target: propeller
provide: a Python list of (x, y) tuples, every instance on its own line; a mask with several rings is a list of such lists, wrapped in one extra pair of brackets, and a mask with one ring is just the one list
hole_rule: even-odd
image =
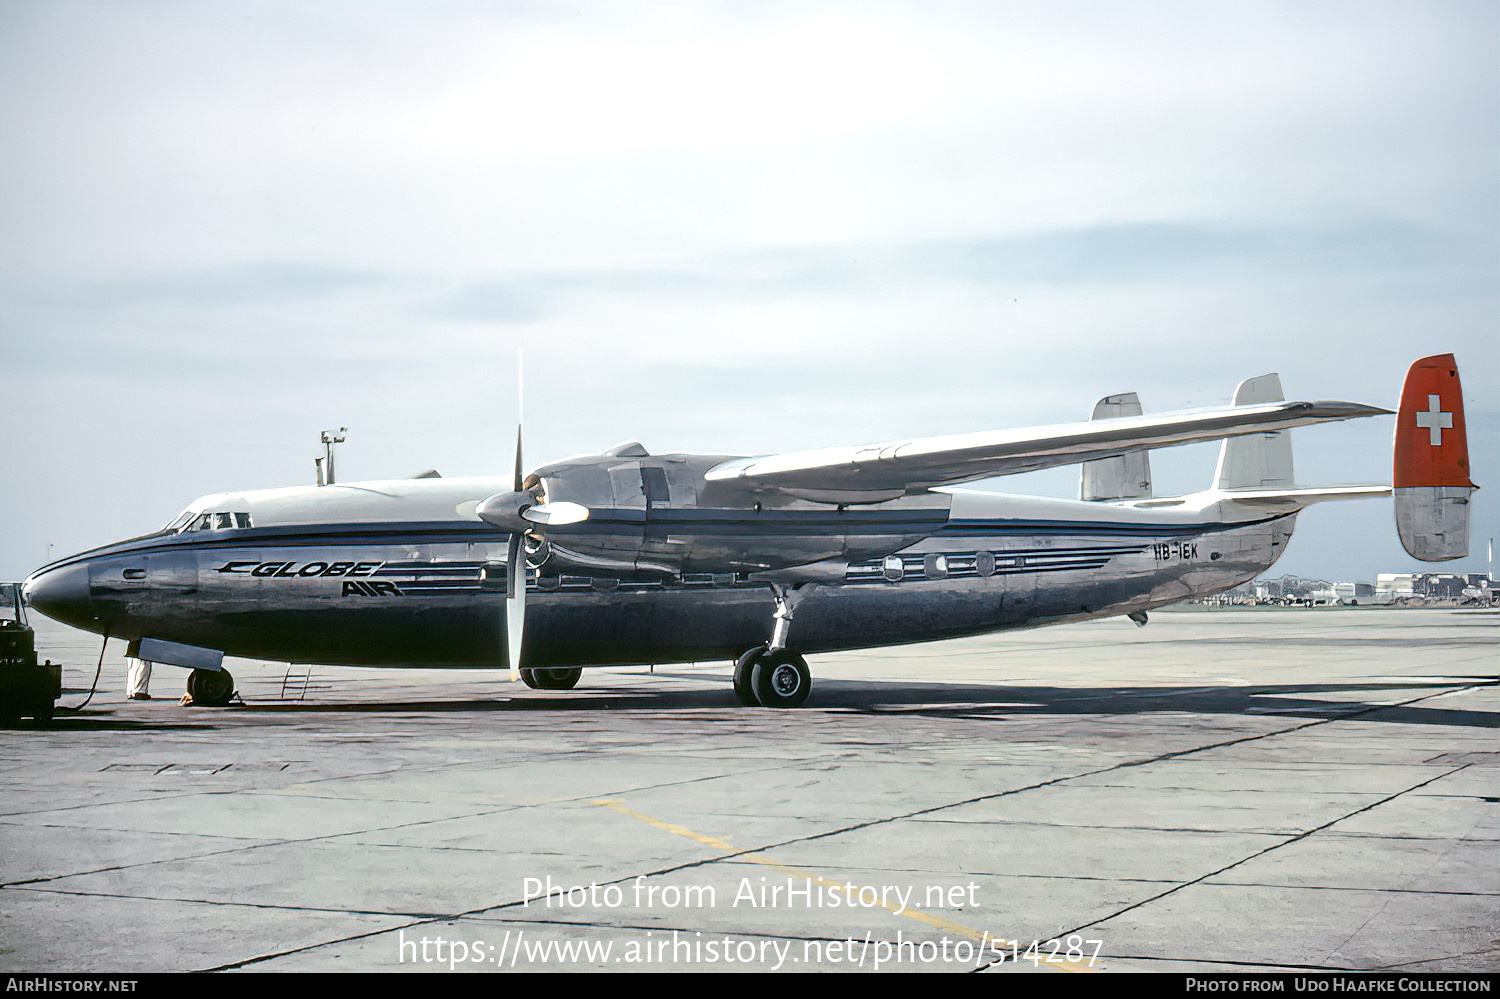
[(584, 505), (563, 501), (549, 503), (545, 501), (540, 481), (530, 489), (526, 489), (523, 461), (520, 377), (520, 360), (518, 355), (518, 415), (513, 487), (511, 492), (494, 494), (479, 503), (475, 511), (480, 520), (508, 531), (506, 593), (505, 603), (506, 659), (512, 682), (520, 678), (522, 640), (524, 632), (526, 585), (526, 561), (525, 540), (528, 536), (541, 540), (541, 528), (577, 523), (588, 518), (590, 511)]

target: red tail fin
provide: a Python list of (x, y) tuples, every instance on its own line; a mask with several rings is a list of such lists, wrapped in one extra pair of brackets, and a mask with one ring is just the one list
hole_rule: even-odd
[(1395, 432), (1393, 470), (1397, 527), (1404, 546), (1412, 556), (1427, 561), (1441, 561), (1466, 556), (1468, 543), (1468, 499), (1472, 488), (1460, 381), (1454, 355), (1446, 354), (1421, 358), (1410, 367), (1402, 391)]

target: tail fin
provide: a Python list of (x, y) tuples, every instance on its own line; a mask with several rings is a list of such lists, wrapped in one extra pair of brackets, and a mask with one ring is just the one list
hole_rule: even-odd
[[(1221, 490), (1273, 490), (1294, 488), (1294, 474), (1290, 431), (1283, 431), (1226, 438), (1222, 444), (1217, 471), (1217, 488)], [(1236, 406), (1282, 401), (1284, 397), (1278, 374), (1270, 373), (1242, 381), (1237, 387), (1233, 401)]]
[(1413, 557), (1425, 561), (1444, 561), (1464, 557), (1468, 552), (1470, 493), (1477, 487), (1471, 482), (1461, 388), (1454, 354), (1441, 354), (1419, 359), (1409, 369), (1402, 391), (1397, 420), (1393, 453), (1393, 479), (1396, 523), (1403, 546)]
[[(1081, 466), (1080, 499), (1086, 501), (1105, 501), (1125, 499), (1151, 498), (1152, 490), (1148, 451), (1143, 450), (1113, 457), (1084, 462)], [(1105, 396), (1097, 402), (1091, 416), (1091, 420), (1142, 415), (1143, 411), (1136, 392)]]

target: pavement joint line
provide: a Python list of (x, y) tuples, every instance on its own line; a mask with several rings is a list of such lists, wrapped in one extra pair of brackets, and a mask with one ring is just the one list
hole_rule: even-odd
[(159, 902), (227, 908), (245, 908), (262, 910), (290, 911), (344, 915), (382, 916), (397, 919), (405, 918), (426, 919), (434, 914), (418, 912), (395, 912), (384, 910), (376, 910), (236, 901), (223, 901), (165, 896), (139, 895), (116, 892), (89, 892), (48, 887), (34, 887), (23, 885), (7, 886), (14, 890), (42, 894), (94, 899), (112, 899), (124, 901)]
[[(1187, 755), (1295, 732), (1341, 719), (1316, 719), (1299, 725), (1241, 737), (1190, 749), (1175, 751), (1144, 759), (1124, 761), (1081, 773), (1067, 774), (1028, 785), (932, 806), (892, 816), (881, 817), (829, 830), (781, 841), (758, 848), (762, 852), (857, 831), (876, 826), (915, 818), (950, 809), (1013, 795), (1078, 779), (1138, 766), (1143, 766)], [(713, 858), (684, 866), (696, 866), (731, 858)]]
[(1383, 897), (1379, 906), (1344, 938), (1331, 948), (1327, 956), (1332, 956), (1341, 952), (1344, 946), (1360, 934), (1371, 921), (1381, 914), (1385, 912), (1393, 900), (1393, 896), (1389, 895)]
[[(1375, 972), (1414, 967), (1444, 961), (1456, 960), (1465, 958), (1483, 956), (1493, 957), (1497, 951), (1493, 947), (1486, 950), (1471, 951), (1422, 959), (1375, 966), (1370, 970)], [(1484, 970), (1493, 973), (1493, 961)]]
[(1204, 835), (1286, 836), (1293, 834), (1286, 830), (1256, 829), (1252, 828), (1234, 829), (1130, 825), (1111, 825), (1094, 822), (1048, 822), (1029, 819), (1011, 820), (1000, 819), (990, 820), (944, 819), (923, 818), (916, 821), (956, 826), (1033, 826), (1049, 829), (1091, 829), (1105, 831), (1135, 831), (1185, 833)]
[[(0, 882), (0, 889), (33, 885), (70, 878), (120, 871), (188, 860), (199, 860), (269, 847), (313, 843), (341, 838), (376, 834), (442, 822), (483, 817), (528, 808), (592, 800), (590, 796), (579, 796), (571, 798), (552, 799), (530, 804), (510, 805), (440, 818), (415, 820), (400, 824), (293, 839), (261, 840), (232, 848), (184, 857), (168, 858), (118, 865), (10, 882)], [(684, 784), (779, 769), (775, 767), (764, 767), (741, 772), (727, 773), (633, 788), (622, 793), (635, 793), (639, 790), (652, 790)], [(105, 827), (82, 827), (48, 824), (3, 823), (34, 828), (86, 829), (99, 830)], [(163, 833), (150, 832), (146, 835), (191, 835), (225, 839), (241, 838), (203, 833), (189, 833), (174, 830)], [(224, 789), (174, 794), (169, 797), (192, 797), (204, 794), (226, 794), (243, 793)], [(394, 844), (377, 844), (399, 849), (410, 848)], [(139, 830), (113, 830), (123, 832), (139, 832)], [(145, 798), (131, 801), (159, 799)], [(101, 803), (108, 806), (117, 802)]]
[(1212, 886), (1263, 888), (1294, 891), (1361, 892), (1381, 894), (1406, 894), (1469, 897), (1500, 897), (1500, 892), (1478, 891), (1377, 887), (1364, 887), (1341, 885), (1303, 885), (1229, 881), (1213, 881)]
[[(1269, 853), (1305, 839), (1351, 817), (1373, 809), (1422, 787), (1473, 766), (1466, 763), (1374, 802), (1278, 843), (1244, 857), (1220, 869), (1182, 883), (1157, 895), (1131, 904), (1113, 913), (1099, 918), (1067, 931), (1063, 935), (1078, 933), (1189, 887)], [(1320, 724), (1349, 719), (1344, 718), (1315, 723)], [(1381, 709), (1372, 707), (1372, 711)]]
[[(935, 812), (1094, 775), (1186, 756), (1195, 753), (1292, 733), (1338, 721), (1350, 720), (1348, 715), (1336, 718), (1318, 719), (1287, 727), (1160, 755), (1142, 760), (1125, 761), (1091, 771), (1054, 778), (1035, 784), (939, 805), (896, 816), (885, 817), (746, 850), (741, 853), (764, 852)], [(732, 853), (722, 857), (707, 858), (666, 867), (643, 875), (654, 877), (692, 868), (736, 859), (742, 854)], [(470, 910), (453, 918), (517, 906), (520, 902), (512, 901)], [(298, 948), (303, 950), (346, 941), (340, 939)], [(613, 884), (633, 880), (627, 875), (603, 884)], [(284, 955), (271, 955), (265, 958), (252, 958), (236, 966)], [(1369, 710), (1379, 710), (1383, 706), (1372, 706)]]
[(461, 818), (475, 818), (513, 810), (509, 808), (500, 808), (441, 818), (415, 820), (408, 822), (366, 830), (332, 833), (295, 839), (263, 841), (229, 849), (211, 852), (187, 858), (176, 857), (117, 865), (88, 870), (0, 884), (0, 888), (41, 883), (102, 873), (148, 867), (160, 864), (176, 863), (186, 860), (199, 860), (271, 847), (315, 843), (355, 835), (365, 835), (431, 824)]
[[(594, 929), (640, 931), (659, 933), (700, 933), (704, 932), (691, 927), (669, 926), (650, 924), (614, 923), (591, 921), (572, 921), (557, 919), (502, 919), (492, 921), (498, 924), (515, 924), (549, 926), (573, 928), (581, 927)], [(798, 941), (813, 940), (829, 942), (842, 941), (849, 938), (814, 935), (806, 936), (760, 931), (735, 930), (713, 931), (715, 935), (734, 937)]]
[(1114, 955), (1113, 960), (1130, 960), (1203, 965), (1223, 965), (1237, 967), (1260, 968), (1290, 968), (1300, 970), (1322, 972), (1345, 972), (1362, 973), (1368, 970), (1341, 966), (1284, 962), (1263, 962), (1227, 959), (1207, 959), (1170, 957), (1147, 955)]
[[(1018, 941), (994, 935), (904, 904), (898, 909), (882, 899), (877, 904), (893, 914), (914, 920), (940, 930), (979, 941), (982, 946), (990, 940), (1003, 945), (1018, 946)], [(700, 834), (681, 826), (658, 819), (627, 807), (619, 799), (598, 799), (595, 804), (662, 830), (714, 848), (733, 853), (738, 849), (724, 839)], [(783, 863), (759, 851), (735, 853), (735, 860), (753, 863), (783, 872), (833, 891), (843, 891), (848, 898), (852, 883), (831, 882), (815, 872)], [(1065, 964), (1056, 966), (1048, 965), (1049, 970), (1076, 972), (1094, 972), (1093, 968)]]
[[(760, 849), (772, 849), (791, 844), (831, 836), (869, 826), (897, 821), (904, 818), (1016, 793), (1036, 787), (1048, 786), (1070, 780), (1125, 768), (1144, 765), (1256, 740), (1289, 734), (1320, 725), (1352, 720), (1355, 716), (1315, 719), (1305, 723), (1139, 760), (1123, 762), (1099, 769), (1052, 779), (1038, 784), (919, 810), (912, 813), (874, 820), (844, 829), (827, 831), (806, 837), (800, 837)], [(204, 970), (229, 970), (291, 954), (377, 935), (407, 927), (391, 927), (386, 929), (327, 940), (280, 952), (258, 956)], [(518, 906), (521, 902), (513, 901), (475, 909), (449, 916), (418, 920), (406, 925), (417, 926)], [(651, 873), (647, 876), (656, 876), (733, 858), (732, 854), (723, 858), (711, 858), (668, 867)], [(1428, 696), (1439, 696), (1481, 686), (1493, 685), (1488, 683), (1463, 685)], [(1376, 711), (1399, 705), (1372, 705), (1367, 711)], [(1426, 698), (1417, 698), (1404, 703), (1413, 703)], [(628, 876), (615, 880), (622, 881), (631, 880)], [(1465, 768), (1459, 767), (1449, 773)]]

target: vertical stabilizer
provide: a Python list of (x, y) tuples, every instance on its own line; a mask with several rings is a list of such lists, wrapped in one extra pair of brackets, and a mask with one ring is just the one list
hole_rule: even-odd
[[(1080, 498), (1085, 501), (1106, 501), (1124, 499), (1151, 498), (1152, 490), (1148, 451), (1138, 451), (1114, 457), (1083, 462), (1081, 467)], [(1137, 416), (1142, 415), (1142, 408), (1136, 392), (1105, 396), (1097, 402), (1090, 420)]]
[(1470, 493), (1476, 488), (1471, 481), (1461, 387), (1454, 355), (1446, 354), (1422, 358), (1411, 365), (1404, 383), (1397, 418), (1393, 454), (1393, 480), (1396, 524), (1404, 548), (1415, 558), (1426, 561), (1444, 561), (1464, 557), (1468, 551)]
[[(1271, 433), (1255, 434), (1226, 438), (1222, 444), (1217, 471), (1217, 487), (1222, 490), (1269, 489), (1289, 489), (1295, 487), (1290, 431), (1284, 430)], [(1271, 373), (1243, 380), (1236, 389), (1233, 402), (1235, 406), (1284, 401), (1278, 373)]]

